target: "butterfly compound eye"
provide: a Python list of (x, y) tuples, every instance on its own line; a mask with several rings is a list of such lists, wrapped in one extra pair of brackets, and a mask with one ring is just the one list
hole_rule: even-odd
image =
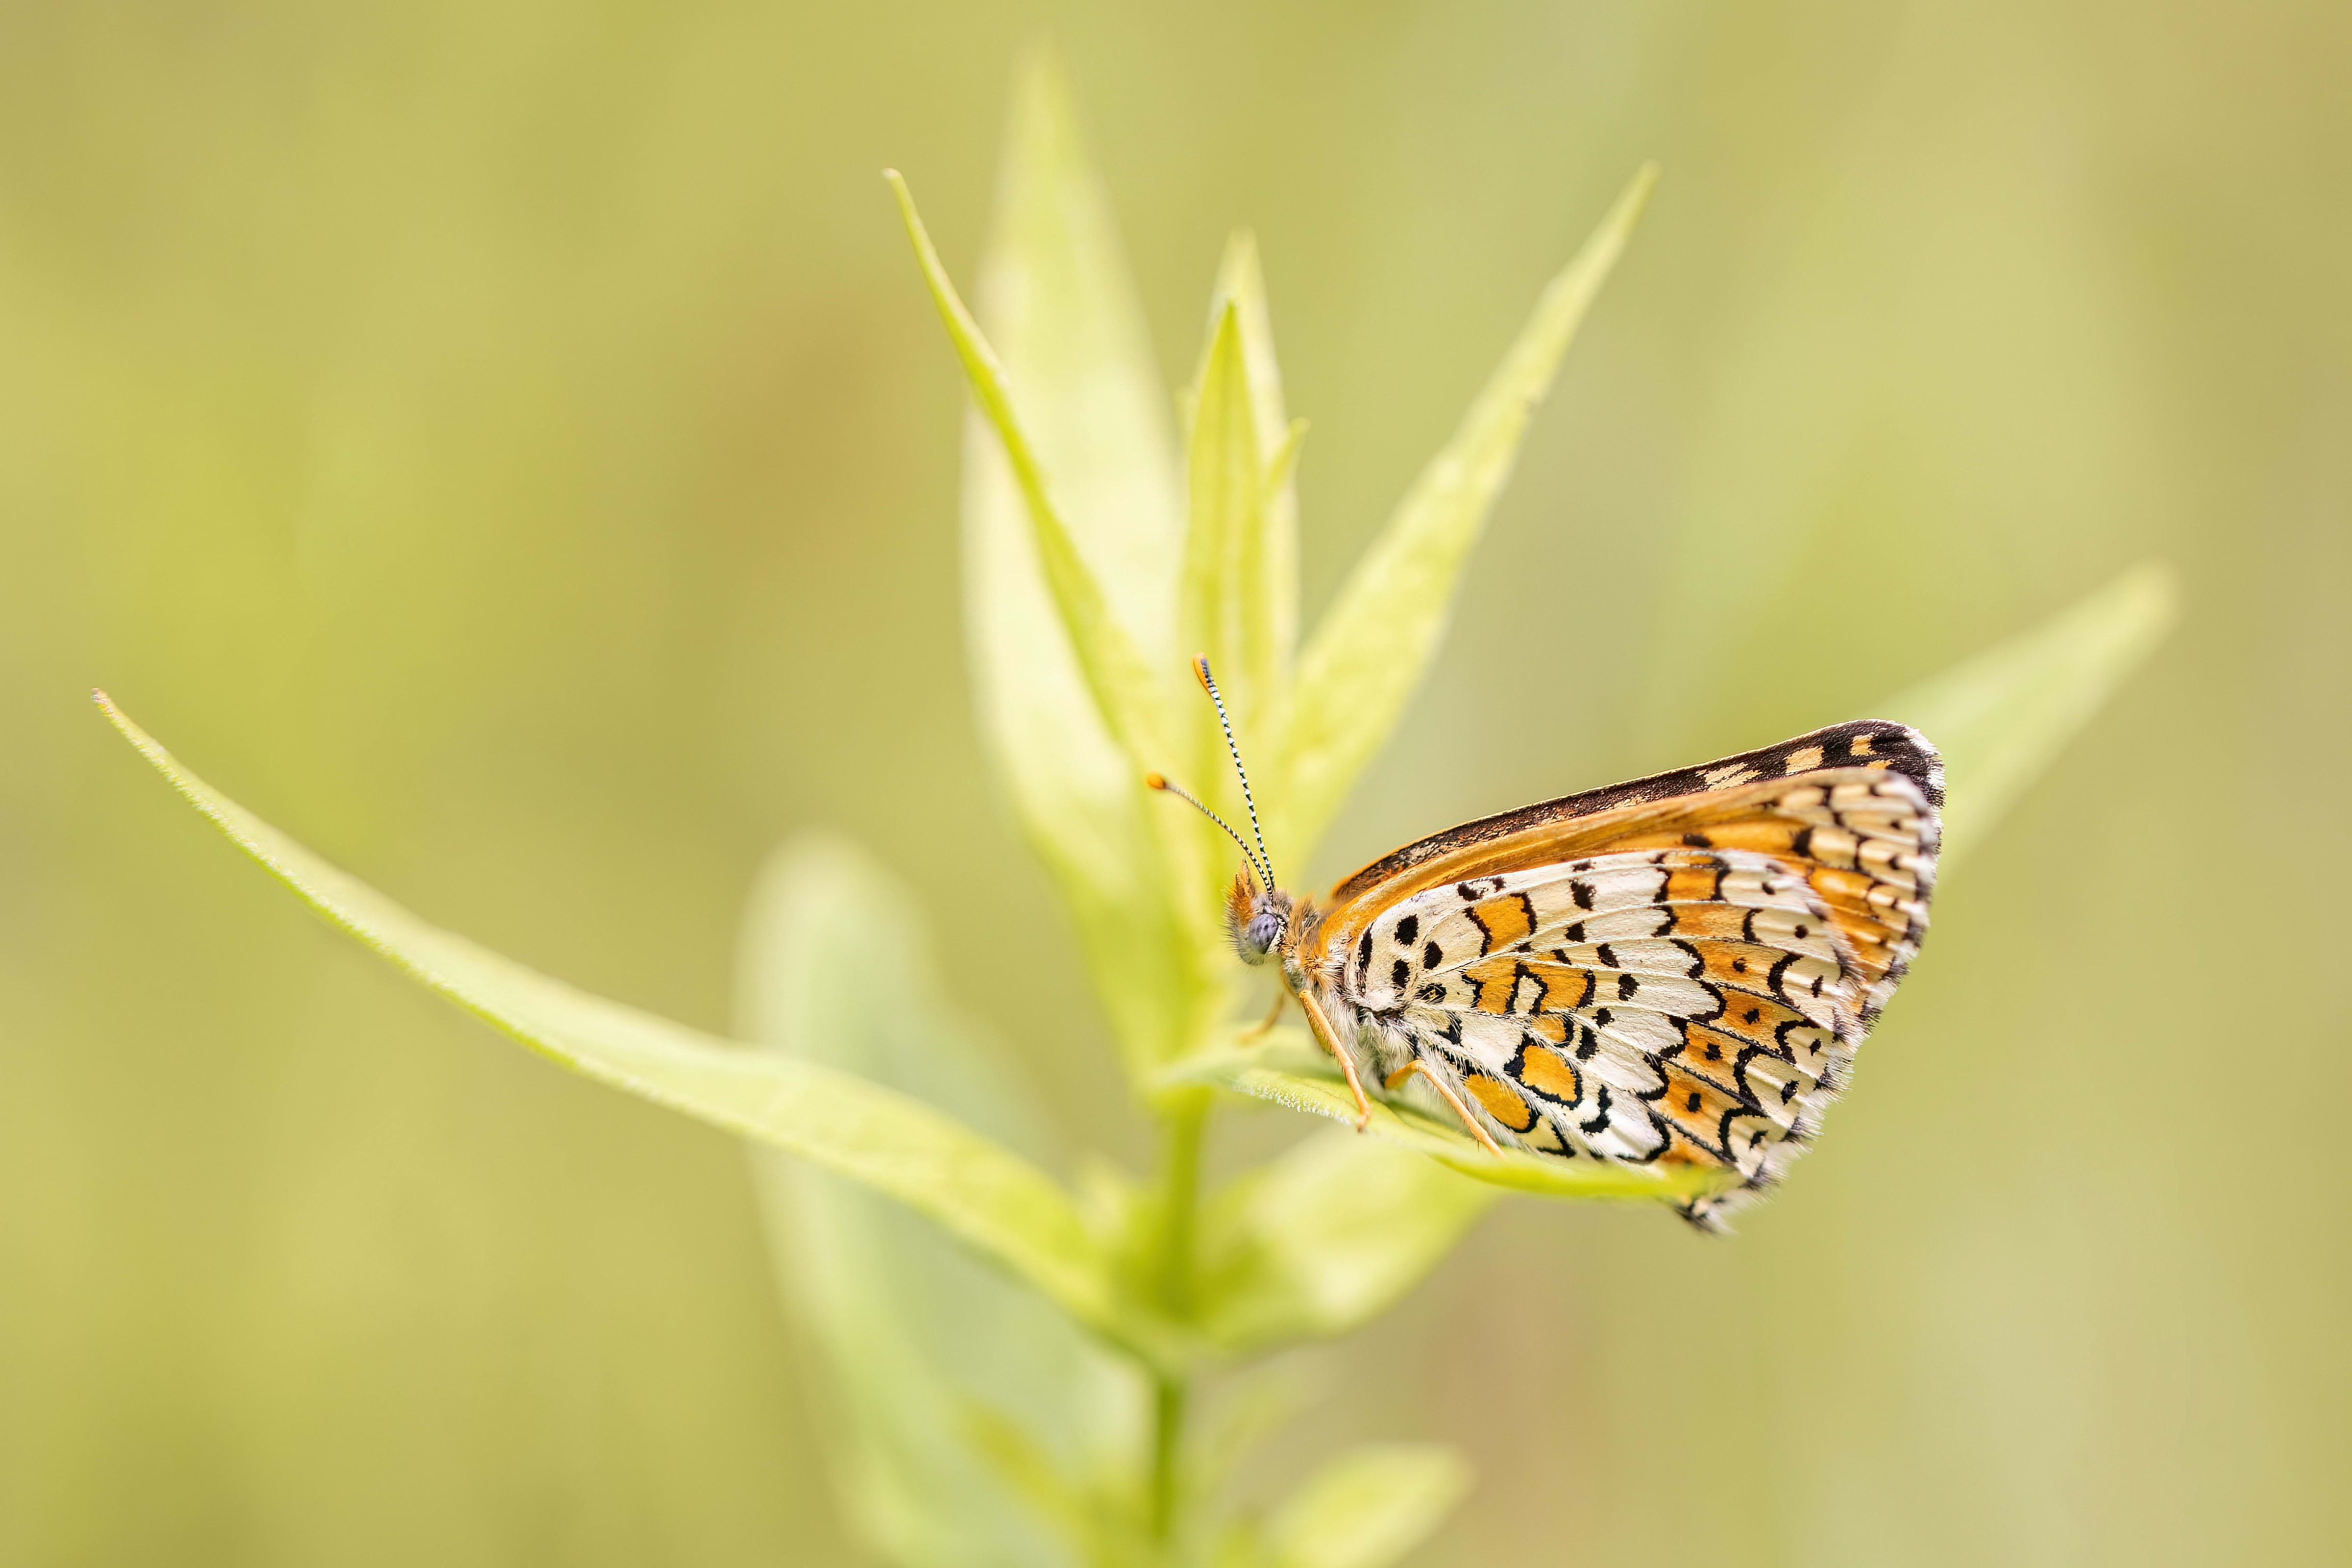
[(1281, 939), (1286, 922), (1280, 913), (1269, 909), (1262, 909), (1249, 920), (1241, 935), (1244, 949), (1244, 956), (1253, 962), (1261, 962)]
[(1237, 954), (1251, 964), (1262, 963), (1280, 942), (1287, 924), (1286, 900), (1260, 889), (1244, 877), (1236, 877), (1228, 892), (1225, 913), (1227, 931)]

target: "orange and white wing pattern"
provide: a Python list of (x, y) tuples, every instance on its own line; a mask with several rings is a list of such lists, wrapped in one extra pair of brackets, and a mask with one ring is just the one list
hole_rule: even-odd
[(1736, 1187), (1683, 1206), (1689, 1218), (1709, 1226), (1786, 1171), (1844, 1086), (1855, 1050), (1919, 949), (1934, 884), (1942, 776), (1933, 748), (1903, 726), (1867, 721), (1835, 727), (1754, 752), (1468, 824), (1392, 855), (1341, 886), (1312, 937), (1308, 975), (1363, 1061), (1385, 1082), (1420, 1063), (1465, 1099), (1499, 1141), (1556, 1158), (1715, 1165), (1737, 1175)]

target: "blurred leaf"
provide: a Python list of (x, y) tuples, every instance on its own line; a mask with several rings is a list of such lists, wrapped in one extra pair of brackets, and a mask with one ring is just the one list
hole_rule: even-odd
[(1574, 259), (1547, 287), (1529, 320), (1444, 449), (1423, 470), (1378, 539), (1350, 574), (1302, 654), (1289, 718), (1280, 728), (1286, 837), (1298, 854), (1311, 847), (1372, 755), (1385, 741), (1441, 640), (1463, 565), (1513, 467), (1520, 440), (1588, 307), (1620, 255), (1656, 179), (1655, 166), (1644, 165)]
[[(1175, 643), (1176, 584), (1183, 537), (1177, 448), (1160, 375), (1106, 194), (1087, 160), (1066, 81), (1049, 51), (1029, 59), (1016, 81), (990, 236), (977, 266), (973, 305), (1004, 371), (1038, 461), (1051, 479), (1071, 537), (1144, 656), (1158, 667), (1187, 652)], [(1025, 542), (1028, 523), (1012, 475), (999, 465), (991, 472)], [(1003, 452), (981, 416), (974, 430), (1001, 466)], [(1035, 582), (1034, 547), (1020, 552)]]
[[(1160, 383), (1102, 189), (1087, 162), (1063, 79), (1048, 56), (1033, 58), (1017, 86), (991, 238), (979, 263), (976, 304), (1011, 384), (1038, 462), (1053, 477), (1073, 541), (1148, 661), (1176, 670), (1176, 590), (1183, 549), (1175, 452)], [(1047, 586), (1028, 501), (995, 426), (977, 410), (967, 426), (963, 496), (964, 605), (981, 722), (1013, 810), (1067, 904), (1092, 978), (1132, 1073), (1178, 1050), (1202, 984), (1188, 963), (1199, 939), (1171, 894), (1161, 836), (1135, 761), (1104, 720)]]
[(2045, 623), (2000, 644), (1884, 705), (1884, 712), (1919, 730), (1940, 750), (1947, 768), (1944, 866), (1948, 869), (1955, 848), (1969, 850), (1985, 837), (2115, 690), (2165, 637), (2178, 616), (2179, 589), (2172, 572), (2159, 563), (2139, 564)]
[(1434, 1267), (1499, 1195), (1500, 1188), (1465, 1178), (1419, 1153), (1346, 1130), (1332, 1130), (1301, 1141), (1268, 1167), (1250, 1173), (1218, 1195), (1206, 1211), (1202, 1240), (1202, 1331), (1229, 1350), (1252, 1350), (1285, 1339), (1335, 1336), (1358, 1326), (1389, 1306)]
[[(1727, 1180), (1720, 1172), (1685, 1167), (1671, 1170), (1550, 1159), (1510, 1150), (1498, 1159), (1452, 1122), (1441, 1122), (1409, 1105), (1374, 1098), (1365, 1135), (1426, 1155), (1459, 1173), (1498, 1187), (1550, 1195), (1591, 1198), (1667, 1199), (1717, 1190)], [(1356, 1115), (1353, 1099), (1335, 1064), (1307, 1046), (1303, 1031), (1284, 1027), (1264, 1047), (1198, 1055), (1165, 1070), (1160, 1084), (1203, 1083), (1353, 1125)]]
[[(1265, 571), (1266, 468), (1260, 448), (1237, 311), (1230, 302), (1218, 315), (1192, 402), (1187, 476), (1189, 519), (1180, 623), (1187, 644), (1209, 658), (1244, 753), (1253, 753), (1277, 668)], [(1186, 783), (1245, 836), (1250, 827), (1214, 709), (1204, 700), (1194, 702)], [(1232, 850), (1215, 826), (1186, 812), (1171, 815), (1187, 823), (1200, 849), (1191, 898), (1213, 909), (1232, 869)]]
[[(922, 1218), (802, 1161), (755, 1147), (751, 1155), (780, 1275), (824, 1366), (830, 1454), (846, 1513), (876, 1552), (905, 1565), (1013, 1565), (1066, 1561), (1066, 1506), (1040, 1506), (1066, 1490), (1059, 1473), (1082, 1469), (1140, 1424), (1137, 1384), (1039, 1296), (984, 1268)], [(941, 995), (921, 915), (888, 876), (846, 842), (810, 837), (780, 848), (761, 872), (748, 907), (738, 977), (746, 1037), (799, 1058), (844, 1070), (923, 1101), (1029, 1157), (1043, 1160), (1049, 1143), (1040, 1114)], [(1017, 1450), (1027, 1467), (1014, 1477), (1002, 1460)]]
[(1468, 1464), (1457, 1451), (1433, 1444), (1370, 1445), (1341, 1455), (1323, 1467), (1273, 1516), (1265, 1533), (1270, 1562), (1281, 1568), (1388, 1568), (1429, 1537), (1466, 1492), (1472, 1477)]
[(1229, 236), (1213, 288), (1208, 315), (1208, 332), (1212, 339), (1229, 307), (1237, 317), (1258, 443), (1263, 451), (1278, 447), (1289, 426), (1282, 383), (1271, 328), (1270, 314), (1255, 235), (1249, 229), (1238, 229)]
[[(1180, 623), (1188, 646), (1209, 656), (1237, 724), (1245, 724), (1268, 680), (1273, 653), (1265, 574), (1265, 466), (1261, 456), (1236, 312), (1229, 304), (1217, 319), (1193, 404), (1187, 467), (1189, 519)], [(1211, 754), (1222, 752), (1210, 720)]]
[(429, 924), (270, 826), (188, 772), (100, 693), (96, 699), (109, 718), (190, 803), (318, 912), (417, 980), (541, 1053), (589, 1077), (807, 1160), (909, 1205), (1117, 1343), (1157, 1342), (1150, 1327), (1122, 1315), (1108, 1266), (1065, 1192), (1034, 1164), (919, 1101), (845, 1072), (735, 1045), (639, 1010), (583, 993)]
[[(1031, 1520), (1050, 1524), (1058, 1542), (1051, 1552), (1040, 1554), (1040, 1560), (1098, 1563), (1104, 1558), (1098, 1519), (1059, 1466), (1030, 1430), (987, 1405), (975, 1403), (941, 1415), (947, 1417), (938, 1430), (942, 1436), (952, 1431), (961, 1439), (965, 1452), (983, 1465), (997, 1487), (1024, 1502)], [(938, 1492), (913, 1492), (908, 1499), (910, 1508), (938, 1510), (937, 1524), (951, 1538), (957, 1531), (949, 1500)]]
[(1247, 1377), (1223, 1380), (1214, 1391), (1215, 1407), (1192, 1446), (1192, 1486), (1196, 1496), (1213, 1496), (1232, 1485), (1237, 1468), (1259, 1447), (1329, 1391), (1329, 1363), (1292, 1357), (1258, 1364)]
[(1213, 288), (1210, 313), (1212, 338), (1217, 322), (1230, 305), (1237, 321), (1258, 449), (1268, 456), (1264, 519), (1263, 587), (1277, 684), (1286, 677), (1298, 637), (1299, 556), (1297, 502), (1291, 476), (1305, 423), (1288, 420), (1256, 242), (1245, 228), (1230, 236)]

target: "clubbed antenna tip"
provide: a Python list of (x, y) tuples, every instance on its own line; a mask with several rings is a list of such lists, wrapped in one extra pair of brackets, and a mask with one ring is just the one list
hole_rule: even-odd
[(1250, 868), (1248, 874), (1253, 884), (1258, 884), (1262, 876), (1264, 888), (1271, 891), (1274, 885), (1270, 872), (1253, 853), (1249, 844), (1242, 838), (1229, 824), (1193, 795), (1156, 772), (1147, 773), (1144, 783), (1153, 790), (1172, 795), (1192, 805), (1227, 834), (1241, 850)]

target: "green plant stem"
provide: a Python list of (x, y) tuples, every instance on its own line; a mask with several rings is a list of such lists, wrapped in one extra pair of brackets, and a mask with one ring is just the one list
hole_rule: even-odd
[(1180, 1500), (1180, 1474), (1179, 1462), (1188, 1392), (1187, 1379), (1163, 1374), (1155, 1384), (1154, 1427), (1150, 1483), (1150, 1526), (1152, 1538), (1165, 1544), (1174, 1536)]
[[(1161, 1308), (1176, 1321), (1189, 1321), (1193, 1308), (1194, 1243), (1198, 1206), (1201, 1152), (1212, 1099), (1205, 1091), (1191, 1091), (1171, 1098), (1163, 1108), (1160, 1184), (1153, 1278)], [(1155, 1540), (1165, 1542), (1173, 1538), (1181, 1510), (1181, 1457), (1189, 1380), (1181, 1373), (1162, 1370), (1155, 1376), (1153, 1426), (1148, 1494), (1150, 1532)]]

